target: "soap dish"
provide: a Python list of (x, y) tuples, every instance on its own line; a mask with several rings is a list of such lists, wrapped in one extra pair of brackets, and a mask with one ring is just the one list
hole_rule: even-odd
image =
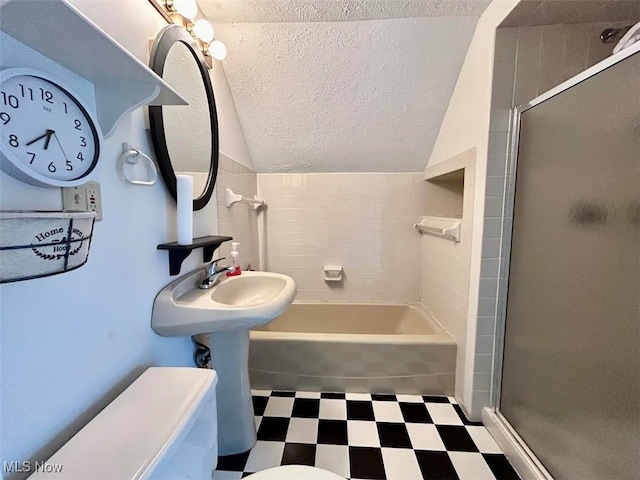
[(327, 282), (337, 282), (342, 281), (343, 277), (343, 270), (342, 266), (334, 266), (324, 265), (324, 280)]

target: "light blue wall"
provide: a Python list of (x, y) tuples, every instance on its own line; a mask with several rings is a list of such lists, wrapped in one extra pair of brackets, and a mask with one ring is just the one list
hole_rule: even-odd
[[(101, 182), (104, 220), (96, 223), (88, 263), (80, 269), (61, 275), (0, 286), (0, 461), (45, 460), (107, 404), (149, 365), (191, 365), (192, 346), (189, 338), (162, 339), (151, 330), (150, 322), (153, 300), (158, 291), (169, 282), (167, 253), (156, 250), (156, 244), (174, 240), (175, 205), (161, 182), (152, 187), (133, 186), (122, 181), (116, 174), (115, 164), (125, 141), (138, 146), (148, 153), (152, 151), (144, 125), (144, 113), (141, 107), (121, 123), (115, 133), (104, 144), (97, 181)], [(147, 2), (75, 0), (73, 4), (99, 24), (99, 19), (111, 26), (110, 34), (146, 64), (148, 42), (165, 23)], [(59, 189), (42, 189), (25, 185), (0, 172), (1, 209), (60, 209)], [(38, 58), (37, 54), (22, 47), (16, 57), (3, 47), (0, 51), (0, 65), (9, 66), (4, 60), (39, 62), (40, 68), (53, 74), (67, 75), (62, 69)], [(194, 217), (195, 235), (217, 234), (216, 200)], [(184, 261), (183, 273), (202, 265), (201, 249)], [(119, 2), (134, 10), (129, 18), (116, 7)], [(88, 91), (82, 79), (76, 79), (76, 88)], [(73, 49), (73, 32), (69, 32), (69, 46)]]

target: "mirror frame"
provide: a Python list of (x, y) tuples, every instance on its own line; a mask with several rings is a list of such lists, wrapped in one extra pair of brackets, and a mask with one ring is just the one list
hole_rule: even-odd
[[(217, 176), (219, 153), (219, 138), (217, 112), (212, 84), (204, 56), (189, 33), (184, 28), (177, 25), (168, 25), (159, 32), (154, 42), (150, 55), (150, 67), (158, 76), (162, 77), (166, 60), (170, 49), (175, 43), (179, 42), (185, 45), (193, 56), (200, 73), (207, 97), (212, 138), (211, 158), (207, 182), (202, 195), (193, 201), (193, 210), (199, 210), (205, 207), (210, 200), (213, 192)], [(148, 106), (151, 137), (159, 168), (165, 184), (172, 197), (177, 201), (177, 183), (175, 171), (171, 162), (167, 145), (163, 113), (164, 106)], [(179, 108), (174, 105), (169, 108)]]

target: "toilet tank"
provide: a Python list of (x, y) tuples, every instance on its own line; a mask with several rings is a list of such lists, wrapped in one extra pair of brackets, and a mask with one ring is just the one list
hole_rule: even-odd
[(217, 418), (215, 388), (217, 381), (216, 371), (206, 369), (171, 367), (151, 367), (145, 372), (48, 460), (44, 464), (62, 466), (61, 471), (53, 473), (38, 471), (28, 478), (33, 479), (122, 480), (129, 479), (210, 479), (217, 464)]

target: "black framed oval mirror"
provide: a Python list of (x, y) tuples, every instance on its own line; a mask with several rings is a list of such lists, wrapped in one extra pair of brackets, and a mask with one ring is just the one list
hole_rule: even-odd
[(149, 118), (152, 141), (159, 168), (165, 184), (174, 201), (177, 197), (176, 174), (194, 175), (194, 210), (200, 210), (210, 201), (215, 184), (218, 167), (219, 143), (217, 113), (213, 89), (204, 57), (191, 36), (185, 29), (177, 25), (169, 25), (161, 30), (155, 40), (150, 56), (150, 68), (168, 83), (190, 103), (186, 106), (149, 106)]

